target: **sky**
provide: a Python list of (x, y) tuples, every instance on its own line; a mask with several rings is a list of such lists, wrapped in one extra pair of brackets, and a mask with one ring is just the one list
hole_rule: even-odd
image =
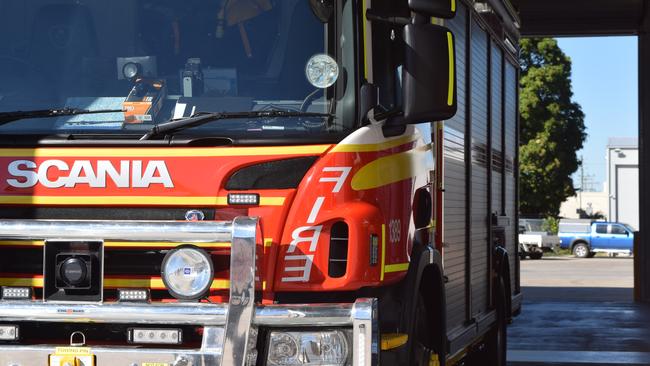
[[(637, 78), (638, 72), (637, 37), (622, 37), (558, 38), (559, 47), (572, 59), (572, 85), (575, 101), (580, 104), (584, 113), (588, 136), (583, 148), (577, 155), (583, 157), (585, 175), (590, 176), (596, 190), (602, 190), (606, 169), (605, 153), (608, 137), (638, 137), (638, 93)], [(574, 174), (574, 187), (580, 187), (579, 174)]]

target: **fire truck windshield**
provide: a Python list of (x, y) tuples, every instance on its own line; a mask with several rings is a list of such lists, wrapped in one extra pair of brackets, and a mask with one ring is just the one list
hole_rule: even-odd
[[(13, 118), (0, 124), (0, 135), (61, 134), (141, 135), (162, 123), (207, 113), (250, 112), (256, 118), (236, 118), (206, 123), (184, 129), (182, 133), (231, 137), (252, 137), (340, 134), (352, 130), (353, 118), (344, 118), (343, 114), (354, 115), (354, 72), (352, 42), (345, 42), (346, 34), (353, 32), (352, 16), (343, 14), (352, 8), (351, 1), (267, 0), (36, 0), (30, 1), (0, 0), (0, 112)], [(52, 110), (109, 111), (109, 113), (64, 113), (36, 116), (30, 113)], [(282, 111), (271, 118), (260, 118), (264, 111)]]

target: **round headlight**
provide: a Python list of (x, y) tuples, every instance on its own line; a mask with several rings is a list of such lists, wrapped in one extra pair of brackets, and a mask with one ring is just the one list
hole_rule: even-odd
[(305, 72), (308, 80), (314, 87), (324, 89), (334, 85), (339, 76), (339, 68), (337, 62), (331, 56), (324, 54), (318, 54), (311, 57), (307, 63)]
[(187, 300), (193, 300), (200, 299), (208, 292), (213, 281), (214, 273), (213, 264), (209, 255), (205, 251), (193, 246), (189, 245), (176, 248), (167, 253), (162, 263), (162, 267), (161, 274), (163, 282), (171, 295), (178, 299)]
[(140, 65), (137, 63), (131, 62), (129, 62), (123, 65), (122, 71), (125, 78), (129, 79), (133, 79), (139, 75), (140, 73)]

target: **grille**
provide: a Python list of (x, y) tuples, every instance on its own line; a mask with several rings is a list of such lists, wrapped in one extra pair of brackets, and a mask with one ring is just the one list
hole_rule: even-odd
[[(105, 241), (104, 246), (104, 301), (116, 300), (118, 288), (150, 288), (153, 301), (162, 301), (174, 298), (166, 290), (160, 275), (163, 258), (168, 251), (183, 243), (139, 242), (125, 242)], [(0, 209), (0, 215), (5, 218), (20, 219), (52, 219), (56, 220), (75, 219), (106, 220), (185, 220), (184, 213), (194, 208), (146, 209), (135, 208), (131, 209), (81, 208), (14, 208), (10, 210), (5, 207)], [(32, 241), (0, 240), (0, 286), (29, 286), (35, 289), (34, 293), (38, 300), (42, 297), (43, 277), (43, 241)], [(210, 294), (218, 300), (227, 300), (229, 285), (230, 243), (201, 243), (197, 245), (210, 254), (214, 265), (215, 275)], [(215, 209), (201, 209), (207, 219), (215, 219)], [(234, 211), (233, 217), (241, 213)]]
[[(153, 243), (146, 243), (148, 247), (137, 247), (142, 243), (105, 242), (104, 255), (104, 299), (109, 300), (116, 298), (115, 289), (120, 288), (148, 288), (152, 290), (152, 300), (172, 299), (172, 297), (166, 290), (160, 276), (161, 264), (165, 255), (172, 247), (184, 243), (165, 243), (165, 247), (152, 247)], [(29, 286), (39, 289), (43, 287), (43, 241), (0, 241), (0, 285), (7, 286)], [(230, 253), (227, 243), (216, 243), (211, 247), (201, 243), (201, 247), (211, 255), (215, 270), (215, 279), (212, 285), (211, 295), (226, 295), (228, 288)], [(41, 292), (36, 290), (37, 295)]]

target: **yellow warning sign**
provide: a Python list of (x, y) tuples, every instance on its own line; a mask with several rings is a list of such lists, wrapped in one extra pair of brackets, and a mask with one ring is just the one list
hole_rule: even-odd
[(91, 355), (91, 349), (88, 347), (56, 347), (55, 350), (55, 354), (58, 355), (74, 355), (76, 356)]

